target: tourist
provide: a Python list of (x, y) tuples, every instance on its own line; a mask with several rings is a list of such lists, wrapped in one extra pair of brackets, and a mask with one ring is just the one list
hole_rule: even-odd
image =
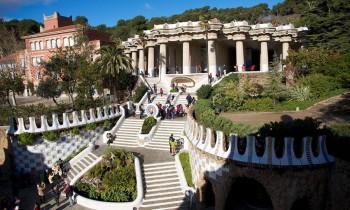
[(226, 75), (227, 71), (227, 68), (225, 64), (224, 63), (223, 68), (224, 75)]
[(193, 97), (191, 101), (192, 104), (195, 105), (196, 101), (195, 97)]
[(151, 103), (151, 91), (149, 90), (148, 89), (147, 94), (148, 103)]
[(192, 99), (191, 95), (189, 93), (186, 98), (186, 99), (188, 103), (188, 105), (191, 105)]
[(242, 72), (245, 72), (246, 71), (246, 67), (243, 63), (242, 68)]
[(116, 136), (110, 133), (107, 134), (108, 142), (107, 140), (107, 144), (109, 147), (111, 143), (113, 143), (116, 138)]
[(145, 109), (143, 104), (141, 104), (139, 108), (140, 110), (140, 119), (142, 119), (144, 114)]
[(59, 206), (59, 202), (60, 194), (59, 187), (56, 185), (53, 189), (54, 197), (56, 205), (57, 206)]
[(60, 168), (61, 172), (61, 176), (65, 175), (64, 174), (64, 163), (61, 159), (60, 157), (59, 160), (58, 159), (57, 164)]
[(65, 192), (66, 196), (66, 198), (70, 199), (69, 200), (70, 205), (68, 206), (72, 207), (73, 205), (73, 187), (69, 185), (67, 181), (66, 180), (66, 184), (65, 187), (63, 191)]
[(44, 182), (42, 180), (41, 183), (37, 185), (37, 188), (40, 201), (40, 204), (43, 204), (45, 201), (46, 200), (45, 195), (45, 190), (46, 186)]
[(171, 134), (171, 136), (169, 138), (169, 143), (172, 155), (172, 156), (176, 155), (176, 147), (177, 143), (173, 136), (173, 134)]
[(199, 65), (198, 68), (198, 69), (201, 74), (203, 70), (201, 65)]
[(153, 87), (154, 91), (154, 94), (157, 95), (157, 87), (155, 83)]
[(256, 70), (255, 69), (255, 65), (252, 65), (250, 69), (252, 71)]
[(52, 190), (54, 186), (53, 187), (54, 183), (54, 173), (52, 170), (51, 173), (49, 175), (48, 179), (50, 186), (51, 190)]
[(38, 202), (35, 202), (33, 210), (40, 210), (40, 206)]
[(163, 90), (164, 89), (160, 88), (160, 92), (161, 98), (163, 95)]

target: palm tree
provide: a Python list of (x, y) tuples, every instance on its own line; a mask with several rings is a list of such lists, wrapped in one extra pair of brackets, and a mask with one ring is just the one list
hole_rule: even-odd
[(123, 52), (123, 47), (119, 45), (107, 45), (109, 46), (104, 46), (99, 49), (96, 53), (101, 55), (96, 62), (98, 62), (99, 65), (102, 73), (109, 76), (110, 80), (110, 89), (112, 94), (116, 95), (117, 91), (118, 89), (119, 91), (119, 73), (122, 71), (129, 71), (131, 68), (131, 58), (127, 57)]

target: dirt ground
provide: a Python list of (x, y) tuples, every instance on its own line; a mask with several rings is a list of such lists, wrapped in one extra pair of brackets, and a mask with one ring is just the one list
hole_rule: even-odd
[(250, 124), (262, 124), (271, 122), (276, 121), (284, 121), (286, 122), (295, 119), (303, 119), (308, 116), (310, 117), (317, 118), (321, 120), (325, 123), (337, 122), (350, 123), (350, 93), (346, 93), (338, 96), (333, 97), (315, 104), (311, 107), (306, 110), (296, 111), (265, 112), (233, 112), (221, 113), (221, 116), (228, 118), (235, 122), (238, 122)]

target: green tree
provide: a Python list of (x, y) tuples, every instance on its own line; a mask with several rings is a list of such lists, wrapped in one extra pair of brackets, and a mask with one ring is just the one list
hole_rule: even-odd
[(88, 19), (84, 16), (76, 16), (73, 22), (75, 25), (89, 26), (88, 21)]
[(45, 80), (41, 80), (38, 85), (36, 92), (37, 95), (43, 98), (48, 99), (52, 99), (57, 106), (58, 104), (55, 98), (59, 97), (61, 95), (61, 91), (62, 92), (57, 80), (50, 78), (46, 78)]
[(10, 70), (6, 71), (0, 71), (0, 100), (5, 101), (7, 102), (9, 106), (11, 106), (10, 99), (11, 97), (13, 105), (16, 106), (17, 104), (15, 96), (15, 93), (20, 94), (24, 90), (24, 86), (22, 78), (18, 77), (16, 73), (15, 74), (16, 70)]
[(127, 57), (123, 52), (123, 47), (121, 46), (114, 45), (110, 45), (108, 46), (104, 46), (99, 49), (96, 53), (101, 55), (96, 62), (99, 64), (100, 69), (102, 73), (108, 75), (110, 79), (110, 87), (112, 91), (110, 91), (114, 94), (116, 94), (119, 89), (119, 73), (122, 71), (130, 71), (131, 67), (131, 58)]

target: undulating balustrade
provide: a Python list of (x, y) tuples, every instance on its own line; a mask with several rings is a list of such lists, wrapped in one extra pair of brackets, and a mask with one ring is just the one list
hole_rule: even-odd
[[(259, 140), (260, 144), (256, 144), (257, 140), (255, 136), (247, 136), (245, 144), (242, 144), (241, 141), (236, 134), (231, 134), (227, 136), (221, 131), (215, 131), (198, 124), (194, 119), (191, 112), (190, 112), (187, 118), (185, 129), (186, 135), (193, 146), (205, 152), (219, 157), (233, 160), (241, 163), (267, 165), (280, 167), (289, 166), (304, 166), (328, 164), (329, 163), (334, 162), (334, 157), (328, 153), (326, 145), (326, 136), (319, 136), (317, 140), (317, 145), (315, 150), (312, 149), (312, 137), (303, 137), (302, 142), (301, 153), (301, 157), (297, 157), (294, 145), (294, 138), (290, 137), (285, 137), (283, 141), (283, 145), (278, 148), (282, 150), (281, 155), (279, 156), (275, 146), (277, 141), (272, 137), (266, 137), (264, 142)], [(228, 138), (228, 146), (225, 138)]]
[(35, 117), (29, 117), (29, 128), (27, 129), (23, 118), (18, 118), (18, 128), (15, 133), (16, 135), (27, 132), (28, 133), (41, 133), (41, 132), (57, 130), (61, 129), (65, 129), (78, 126), (82, 126), (90, 123), (99, 122), (117, 117), (122, 115), (119, 105), (115, 105), (105, 106), (104, 105), (103, 110), (99, 107), (95, 109), (89, 108), (89, 118), (85, 110), (81, 110), (81, 114), (80, 116), (76, 110), (71, 113), (63, 113), (62, 115), (61, 124), (57, 113), (52, 115), (52, 121), (51, 126), (48, 122), (47, 116), (41, 116), (41, 122), (39, 126), (36, 125)]

